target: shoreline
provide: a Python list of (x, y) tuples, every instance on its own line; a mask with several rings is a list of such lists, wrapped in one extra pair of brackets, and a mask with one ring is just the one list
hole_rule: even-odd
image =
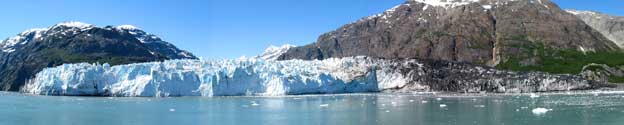
[(522, 93), (493, 93), (489, 92), (479, 93), (469, 93), (447, 92), (440, 91), (438, 92), (413, 92), (409, 93), (399, 92), (369, 92), (347, 93), (323, 94), (305, 94), (283, 95), (245, 95), (223, 96), (166, 96), (162, 97), (158, 96), (82, 96), (60, 95), (44, 95), (25, 93), (21, 92), (7, 91), (0, 91), (0, 95), (5, 94), (11, 94), (29, 96), (54, 97), (81, 97), (104, 98), (170, 98), (185, 98), (189, 97), (194, 98), (198, 97), (201, 98), (207, 97), (208, 98), (290, 98), (307, 97), (330, 96), (348, 96), (369, 95), (392, 96), (421, 96), (444, 97), (472, 97), (495, 96), (516, 96), (547, 95), (595, 95), (597, 96), (601, 94), (624, 94), (624, 85), (617, 85), (617, 88), (604, 88), (588, 90), (581, 90), (559, 91), (544, 92)]

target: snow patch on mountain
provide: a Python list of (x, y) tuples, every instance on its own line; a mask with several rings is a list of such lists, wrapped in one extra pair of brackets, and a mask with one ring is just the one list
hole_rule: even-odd
[(567, 9), (569, 10), (564, 10), (567, 11), (569, 13), (576, 15), (582, 14), (595, 15), (598, 13), (591, 11), (574, 10)]
[(54, 27), (58, 27), (61, 26), (74, 28), (83, 29), (94, 27), (95, 27), (95, 25), (81, 22), (75, 21), (69, 21), (67, 22), (63, 22), (55, 25)]
[(290, 49), (296, 47), (296, 46), (288, 44), (284, 44), (286, 45), (278, 46), (271, 45), (260, 55), (253, 58), (256, 58), (266, 60), (277, 60), (281, 55), (285, 53)]
[[(1, 42), (0, 41), (0, 46), (2, 50), (2, 52), (9, 53), (13, 52), (14, 51), (21, 45), (23, 45), (34, 40), (37, 40), (46, 35), (50, 30), (61, 27), (73, 29), (84, 30), (89, 29), (95, 27), (95, 25), (80, 22), (74, 21), (69, 21), (67, 22), (63, 22), (59, 23), (47, 28), (37, 28), (25, 30), (25, 31), (19, 34), (16, 35), (18, 36), (11, 37)], [(69, 30), (65, 31), (58, 31), (56, 32), (61, 32), (63, 34), (74, 33), (76, 32), (73, 30)]]
[[(490, 10), (493, 7), (503, 5), (507, 5), (511, 2), (521, 1), (523, 0), (410, 0), (412, 1), (425, 4), (436, 7), (441, 7), (446, 9), (453, 8), (470, 4), (475, 3), (482, 5), (483, 5), (484, 9)], [(546, 8), (551, 8), (541, 0), (524, 0), (531, 3), (536, 4), (540, 4), (544, 6)], [(428, 6), (424, 6), (426, 7), (422, 9), (425, 10), (428, 8)]]
[(120, 25), (115, 27), (116, 29), (129, 30), (139, 30), (141, 29), (137, 27), (132, 25)]
[(47, 31), (47, 29), (37, 28), (33, 29), (30, 29), (25, 31), (21, 33), (16, 36), (9, 38), (1, 42), (0, 41), (0, 46), (3, 52), (10, 53), (14, 51), (16, 46), (23, 45), (33, 40), (40, 39), (45, 31)]
[[(391, 24), (395, 21), (391, 19), (398, 8), (405, 7), (409, 7), (416, 6), (421, 3), (422, 7), (421, 10), (424, 11), (435, 8), (442, 8), (446, 10), (458, 7), (472, 4), (476, 4), (481, 5), (485, 12), (501, 6), (507, 5), (513, 2), (524, 1), (522, 0), (409, 0), (410, 2), (397, 5), (381, 13), (366, 17), (355, 22), (358, 22), (375, 19), (381, 22), (387, 24)], [(540, 4), (547, 8), (551, 8), (541, 0), (525, 0), (533, 4)], [(420, 15), (422, 16), (417, 18), (419, 22), (429, 22), (426, 20), (424, 15)], [(392, 25), (388, 25), (389, 28), (392, 28)], [(399, 20), (398, 18), (395, 20)], [(427, 15), (430, 16), (432, 15)], [(438, 18), (440, 17), (435, 17)]]
[(413, 1), (427, 4), (433, 6), (448, 8), (454, 8), (454, 7), (466, 5), (472, 3), (478, 2), (481, 0), (411, 0)]

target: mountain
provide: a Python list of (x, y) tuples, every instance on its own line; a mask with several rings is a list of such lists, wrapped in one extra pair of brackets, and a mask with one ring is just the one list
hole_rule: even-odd
[(266, 60), (276, 60), (282, 55), (292, 48), (296, 47), (296, 46), (288, 44), (284, 44), (286, 45), (278, 46), (270, 45), (263, 53), (259, 55), (254, 57), (254, 58)]
[[(577, 57), (587, 54), (607, 55), (621, 52), (620, 48), (613, 42), (575, 16), (561, 9), (554, 3), (548, 0), (410, 0), (380, 14), (374, 15), (343, 26), (333, 31), (321, 35), (315, 43), (290, 49), (279, 57), (280, 60), (297, 59), (324, 59), (336, 57), (365, 56), (380, 58), (418, 58), (462, 62), (492, 66), (502, 69), (507, 69), (520, 71), (527, 70), (544, 70), (555, 73), (579, 73), (584, 63), (574, 63), (574, 65), (564, 65), (568, 56)], [(582, 60), (588, 60), (583, 56)]]
[(78, 22), (63, 22), (47, 28), (35, 29), (27, 30), (15, 36), (0, 42), (0, 84), (0, 89), (12, 91), (16, 91), (29, 79), (44, 68), (57, 66), (66, 63), (94, 62), (107, 63), (114, 65), (154, 61), (159, 61), (171, 59), (196, 59), (196, 57), (187, 51), (181, 50), (152, 34), (147, 33), (136, 27), (128, 25), (124, 25), (115, 27), (111, 26), (99, 27), (89, 24)]
[(554, 75), (536, 72), (519, 73), (504, 71), (463, 63), (414, 59), (394, 60), (377, 59), (365, 57), (346, 57), (344, 58), (333, 58), (322, 60), (300, 60), (270, 61), (259, 59), (221, 60), (173, 60), (113, 66), (107, 65), (82, 63), (76, 64), (67, 64), (42, 70), (22, 88), (21, 92), (44, 95), (86, 96), (155, 96), (159, 97), (168, 96), (229, 96), (252, 95), (275, 96), (286, 95), (368, 92), (379, 92), (406, 93), (435, 91), (477, 93), (488, 92), (509, 93), (562, 91), (592, 89), (603, 86), (599, 83), (593, 82), (574, 75)]
[(619, 47), (624, 47), (624, 17), (617, 16), (613, 16), (597, 12), (590, 11), (572, 10), (565, 10), (575, 15), (581, 19), (587, 24), (597, 30), (611, 40), (617, 43)]

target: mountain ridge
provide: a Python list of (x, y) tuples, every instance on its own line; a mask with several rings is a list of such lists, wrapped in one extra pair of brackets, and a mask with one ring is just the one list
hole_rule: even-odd
[[(321, 59), (334, 57), (365, 56), (384, 58), (423, 58), (465, 62), (494, 66), (507, 61), (514, 55), (531, 51), (517, 46), (543, 46), (550, 49), (560, 50), (593, 51), (621, 51), (613, 42), (606, 38), (574, 16), (562, 10), (555, 4), (547, 0), (458, 0), (444, 4), (432, 4), (428, 2), (440, 0), (409, 0), (383, 13), (363, 18), (353, 23), (345, 25), (331, 32), (321, 35), (315, 43), (291, 49), (278, 59), (284, 60), (293, 59)], [(528, 58), (523, 60), (531, 65), (536, 64), (535, 59)]]
[(78, 63), (83, 62), (98, 63), (109, 63), (113, 65), (125, 64), (141, 62), (160, 61), (170, 59), (198, 59), (194, 55), (189, 52), (182, 50), (152, 34), (143, 31), (133, 26), (128, 25), (124, 25), (117, 27), (110, 26), (100, 27), (90, 24), (73, 21), (69, 21), (56, 24), (47, 28), (31, 29), (23, 32), (13, 37), (8, 38), (0, 42), (1, 49), (0, 54), (0, 86), (1, 90), (17, 91), (26, 81), (32, 77), (43, 68), (57, 66), (66, 63)]

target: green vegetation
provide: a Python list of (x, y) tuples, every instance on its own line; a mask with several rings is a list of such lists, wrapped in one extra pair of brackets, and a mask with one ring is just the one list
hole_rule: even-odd
[(624, 83), (624, 77), (613, 76), (609, 76), (609, 77), (608, 81), (612, 83)]
[[(516, 71), (540, 71), (559, 74), (579, 74), (584, 66), (592, 63), (605, 64), (612, 67), (624, 65), (624, 52), (582, 52), (574, 49), (560, 50), (556, 50), (544, 47), (542, 42), (531, 42), (527, 37), (519, 36), (510, 37), (511, 40), (524, 41), (523, 44), (507, 45), (513, 48), (519, 48), (525, 50), (524, 54), (513, 55), (509, 55), (508, 60), (500, 64), (495, 68)], [(533, 61), (534, 65), (527, 65), (522, 63), (528, 60)], [(613, 81), (623, 81), (624, 78), (613, 77)], [(599, 67), (590, 67), (594, 69)]]

